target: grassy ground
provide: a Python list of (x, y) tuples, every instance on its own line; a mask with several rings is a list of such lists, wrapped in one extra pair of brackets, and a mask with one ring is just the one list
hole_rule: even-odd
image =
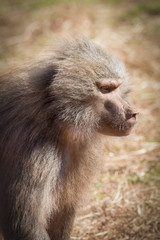
[(160, 5), (158, 1), (145, 1), (113, 0), (93, 1), (72, 1), (61, 1), (49, 0), (19, 1), (7, 0), (0, 3), (0, 71), (2, 72), (13, 66), (18, 65), (28, 60), (39, 53), (46, 45), (50, 45), (53, 39), (69, 35), (82, 34), (87, 36), (100, 44), (114, 54), (124, 60), (131, 76), (132, 86), (131, 100), (140, 111), (139, 122), (133, 133), (129, 137), (118, 139), (107, 139), (104, 148), (105, 157), (102, 162), (102, 172), (95, 177), (95, 182), (91, 190), (90, 199), (83, 209), (80, 209), (76, 219), (71, 239), (90, 240), (160, 240), (160, 122), (160, 68), (159, 64), (160, 60)]

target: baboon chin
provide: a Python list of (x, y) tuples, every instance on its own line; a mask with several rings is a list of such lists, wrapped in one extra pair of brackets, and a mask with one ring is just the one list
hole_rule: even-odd
[(96, 168), (97, 151), (102, 135), (121, 136), (128, 135), (135, 124), (137, 112), (126, 100), (126, 95), (128, 91), (127, 82), (127, 74), (123, 63), (94, 43), (83, 37), (83, 38), (65, 41), (52, 53), (44, 59), (25, 69), (0, 77), (0, 230), (4, 240), (69, 240), (71, 230), (76, 209), (83, 194), (83, 189), (88, 183)]

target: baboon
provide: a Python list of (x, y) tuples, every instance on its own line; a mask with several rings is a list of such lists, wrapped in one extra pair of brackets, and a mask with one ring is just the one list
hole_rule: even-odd
[(0, 230), (4, 240), (68, 240), (69, 238), (76, 209), (82, 197), (84, 189), (95, 172), (97, 164), (97, 153), (101, 148), (101, 139), (103, 135), (120, 136), (128, 135), (135, 124), (137, 112), (126, 100), (127, 86), (127, 74), (123, 63), (86, 38), (82, 37), (76, 39), (66, 40), (47, 57), (22, 70), (0, 76)]

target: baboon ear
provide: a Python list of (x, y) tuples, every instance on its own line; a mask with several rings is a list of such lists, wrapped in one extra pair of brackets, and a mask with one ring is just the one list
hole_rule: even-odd
[(45, 65), (44, 63), (44, 65), (33, 67), (29, 75), (30, 80), (32, 83), (32, 84), (36, 85), (42, 89), (50, 87), (50, 86), (54, 80), (58, 72), (58, 69), (56, 65), (51, 64)]
[(49, 87), (52, 83), (58, 72), (58, 69), (56, 65), (48, 65), (50, 66), (46, 66), (42, 71), (42, 75), (41, 77), (42, 79), (42, 83), (44, 80), (45, 86), (45, 87)]

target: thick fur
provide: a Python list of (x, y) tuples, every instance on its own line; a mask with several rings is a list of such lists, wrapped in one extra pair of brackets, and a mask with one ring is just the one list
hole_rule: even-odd
[(97, 162), (97, 149), (100, 150), (100, 141), (101, 137), (97, 132), (99, 127), (100, 117), (96, 104), (96, 83), (97, 79), (106, 78), (121, 78), (126, 79), (126, 74), (124, 64), (85, 38), (65, 42), (47, 58), (20, 72), (13, 72), (12, 74), (2, 76), (0, 82), (0, 228), (5, 240), (65, 240), (69, 239), (72, 224), (76, 208), (79, 203), (83, 190), (88, 183), (95, 170)]

